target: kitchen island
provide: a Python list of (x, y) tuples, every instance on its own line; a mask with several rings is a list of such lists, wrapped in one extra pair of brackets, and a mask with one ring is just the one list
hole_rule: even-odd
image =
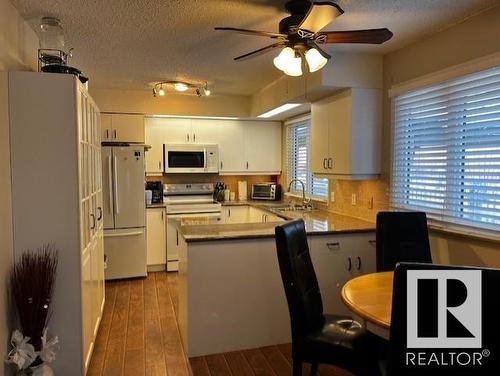
[(313, 262), (315, 267), (323, 297), (325, 312), (349, 314), (340, 299), (340, 289), (347, 280), (355, 276), (375, 270), (375, 225), (367, 221), (323, 211), (277, 213), (268, 206), (256, 203), (243, 203), (268, 213), (271, 220), (261, 222), (208, 224), (179, 223), (179, 324), (185, 350), (189, 357), (290, 342), (290, 324), (287, 306), (277, 260), (274, 233), (274, 228), (287, 219), (304, 218)]

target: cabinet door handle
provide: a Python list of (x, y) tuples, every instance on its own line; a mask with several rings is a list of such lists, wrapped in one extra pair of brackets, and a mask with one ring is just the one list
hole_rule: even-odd
[(189, 132), (187, 135), (187, 140), (189, 143)]
[(348, 257), (348, 271), (351, 271), (352, 269), (352, 262), (351, 257)]
[(193, 142), (196, 142), (196, 135), (197, 134), (193, 133)]
[(99, 207), (97, 209), (99, 213), (97, 219), (99, 222), (102, 219), (103, 213), (102, 209), (103, 208)]
[(220, 164), (220, 168), (223, 169), (223, 161), (221, 161)]
[(361, 257), (357, 256), (357, 268), (358, 272), (360, 269), (361, 271), (362, 263)]
[(161, 214), (161, 218), (163, 222), (164, 220), (164, 213), (162, 209)]
[(327, 169), (326, 162), (327, 159), (325, 157), (323, 160), (323, 169)]
[(329, 243), (326, 243), (327, 248), (330, 250), (338, 250), (340, 247), (340, 243), (338, 242), (333, 242)]
[(92, 219), (92, 224), (90, 228), (92, 230), (94, 230), (96, 226), (96, 218), (94, 214), (90, 214), (90, 216)]
[(109, 131), (110, 130), (106, 129), (106, 139), (110, 138), (109, 137)]
[(176, 244), (178, 247), (179, 243), (179, 234), (177, 229), (176, 231)]
[(333, 167), (333, 158), (329, 158), (328, 161), (328, 169), (332, 169)]
[(376, 244), (376, 240), (368, 240), (368, 243), (372, 244)]
[(114, 135), (114, 139), (118, 138), (117, 137), (117, 131), (115, 130), (113, 131)]
[(246, 169), (250, 168), (249, 167), (249, 163), (247, 160), (246, 165)]
[(161, 161), (158, 162), (159, 168), (161, 171), (162, 165)]
[(228, 209), (228, 217), (231, 217), (231, 209)]

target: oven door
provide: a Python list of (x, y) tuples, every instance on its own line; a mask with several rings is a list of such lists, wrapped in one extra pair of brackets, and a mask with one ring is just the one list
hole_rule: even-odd
[(165, 173), (201, 173), (206, 172), (207, 153), (205, 148), (199, 148), (164, 145)]

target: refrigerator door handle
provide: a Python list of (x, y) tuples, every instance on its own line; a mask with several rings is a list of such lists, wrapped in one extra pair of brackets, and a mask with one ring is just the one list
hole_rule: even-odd
[(118, 168), (118, 160), (117, 156), (114, 156), (114, 169), (113, 174), (114, 180), (113, 184), (114, 194), (114, 204), (115, 214), (119, 214), (118, 195), (118, 186), (117, 182)]
[(131, 232), (115, 233), (104, 233), (104, 237), (123, 237), (136, 236), (143, 235), (143, 231), (129, 231)]
[(112, 174), (113, 176), (112, 167), (112, 157), (108, 155), (108, 180), (109, 188), (108, 193), (109, 191), (109, 212), (113, 214), (113, 181)]

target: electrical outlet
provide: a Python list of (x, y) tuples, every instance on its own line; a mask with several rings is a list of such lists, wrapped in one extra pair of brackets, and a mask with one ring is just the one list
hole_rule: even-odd
[(332, 191), (330, 193), (330, 202), (333, 203), (335, 202), (335, 193), (336, 192)]
[(374, 200), (373, 195), (368, 201), (368, 209), (371, 209), (369, 210), (373, 209), (373, 206)]
[(351, 196), (351, 203), (352, 205), (356, 205), (357, 201), (357, 198), (355, 193), (354, 192)]

